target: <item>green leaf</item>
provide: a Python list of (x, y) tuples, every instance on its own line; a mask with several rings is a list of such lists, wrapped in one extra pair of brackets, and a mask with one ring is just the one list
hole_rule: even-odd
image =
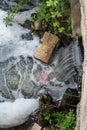
[(61, 33), (66, 29), (63, 27), (61, 27), (57, 30)]

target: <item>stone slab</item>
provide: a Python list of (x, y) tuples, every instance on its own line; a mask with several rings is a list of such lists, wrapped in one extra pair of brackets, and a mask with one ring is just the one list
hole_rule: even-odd
[(43, 62), (44, 62), (48, 64), (50, 61), (53, 53), (55, 49), (59, 44), (60, 39), (55, 35), (47, 32), (46, 31), (42, 39), (41, 40), (41, 41), (34, 55), (35, 58), (41, 60)]

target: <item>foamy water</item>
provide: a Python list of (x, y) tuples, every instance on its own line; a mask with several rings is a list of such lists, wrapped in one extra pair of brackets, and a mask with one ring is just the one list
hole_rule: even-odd
[[(7, 27), (6, 27), (4, 21), (3, 23), (3, 19), (6, 15), (6, 12), (1, 10), (0, 11), (0, 101), (5, 101), (4, 103), (0, 103), (0, 127), (4, 128), (18, 125), (24, 122), (31, 113), (38, 108), (39, 104), (39, 101), (32, 98), (38, 98), (41, 92), (42, 93), (47, 93), (51, 94), (54, 100), (60, 100), (62, 97), (65, 91), (68, 87), (72, 88), (76, 88), (77, 86), (76, 82), (72, 82), (66, 86), (64, 82), (59, 82), (54, 72), (58, 61), (58, 55), (61, 51), (62, 50), (58, 51), (57, 49), (56, 54), (52, 61), (50, 65), (47, 65), (39, 61), (34, 58), (34, 54), (38, 46), (40, 41), (39, 37), (32, 34), (33, 38), (33, 40), (22, 39), (22, 35), (23, 35), (30, 32), (30, 30), (24, 28), (17, 23), (24, 23), (24, 21), (28, 18), (30, 18), (31, 12), (24, 12), (20, 14), (15, 16), (13, 24), (13, 26)], [(11, 103), (9, 102), (7, 104), (7, 101), (12, 101), (14, 100), (15, 101)], [(27, 99), (22, 99), (24, 98), (29, 98)], [(21, 105), (21, 110), (20, 107), (20, 103)], [(24, 118), (24, 119), (21, 118), (25, 117)], [(26, 16), (24, 15), (27, 14)], [(5, 116), (6, 118), (3, 117)]]

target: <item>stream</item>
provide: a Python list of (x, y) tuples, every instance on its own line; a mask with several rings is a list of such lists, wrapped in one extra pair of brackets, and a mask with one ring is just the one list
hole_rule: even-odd
[[(31, 30), (25, 28), (20, 25), (20, 24), (25, 22), (25, 20), (30, 18), (30, 16), (34, 11), (33, 7), (35, 7), (39, 4), (37, 0), (32, 0), (31, 2), (31, 6), (25, 5), (23, 8), (24, 11), (27, 6), (27, 10), (22, 12), (15, 16), (13, 24), (13, 26), (10, 26), (6, 27), (4, 21), (3, 23), (3, 19), (6, 15), (6, 11), (8, 10), (11, 5), (18, 4), (14, 0), (8, 1), (10, 0), (1, 0), (0, 3), (0, 55), (0, 102), (3, 103), (8, 102), (12, 102), (18, 99), (24, 98), (31, 99), (35, 98), (35, 99), (39, 97), (41, 93), (49, 93), (52, 97), (54, 101), (56, 101), (61, 100), (64, 93), (67, 88), (77, 88), (79, 87), (78, 83), (74, 81), (74, 76), (78, 74), (79, 76), (81, 73), (82, 69), (82, 65), (80, 49), (78, 44), (78, 38), (72, 41), (70, 45), (66, 48), (65, 47), (57, 48), (50, 64), (48, 65), (39, 61), (34, 58), (34, 54), (40, 42), (40, 38), (32, 33)], [(2, 117), (3, 119), (3, 115), (0, 115), (0, 122)], [(23, 123), (18, 123), (21, 124)]]

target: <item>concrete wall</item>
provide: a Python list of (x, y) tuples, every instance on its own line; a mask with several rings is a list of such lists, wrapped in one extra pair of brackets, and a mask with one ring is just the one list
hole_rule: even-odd
[(80, 0), (81, 10), (81, 31), (83, 39), (84, 53), (84, 58), (83, 71), (82, 86), (82, 90), (81, 101), (79, 109), (76, 111), (80, 111), (76, 114), (79, 114), (76, 116), (80, 118), (77, 118), (77, 121), (76, 130), (87, 130), (87, 0)]

